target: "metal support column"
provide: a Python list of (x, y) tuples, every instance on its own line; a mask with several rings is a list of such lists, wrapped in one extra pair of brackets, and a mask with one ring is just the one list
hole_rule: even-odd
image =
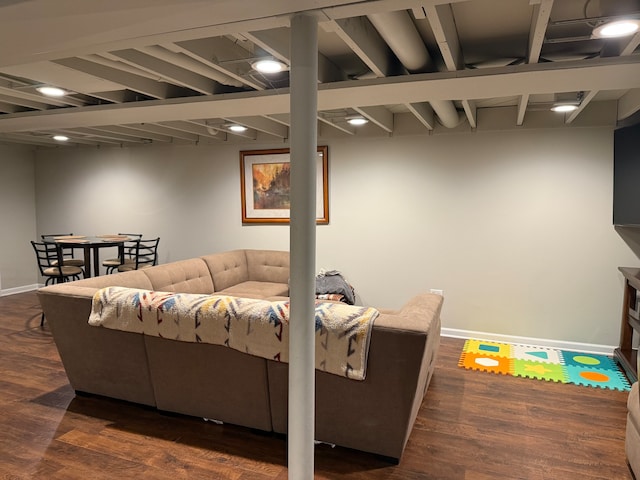
[(315, 366), (315, 285), (316, 213), (317, 89), (318, 70), (317, 37), (317, 18), (307, 14), (296, 14), (291, 21), (291, 68), (290, 75), (291, 149), (291, 176), (290, 253), (291, 257), (290, 292), (289, 380), (288, 445), (288, 479), (293, 480), (313, 480), (314, 476)]

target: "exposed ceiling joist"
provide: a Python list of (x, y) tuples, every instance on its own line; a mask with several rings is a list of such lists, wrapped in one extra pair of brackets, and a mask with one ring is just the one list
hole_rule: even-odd
[(206, 95), (212, 95), (218, 92), (215, 83), (210, 79), (198, 74), (193, 73), (164, 60), (152, 56), (137, 50), (130, 49), (112, 52), (112, 54), (129, 64), (137, 67), (158, 76), (158, 80), (166, 81), (172, 83), (185, 87)]
[(252, 58), (252, 54), (236, 43), (225, 37), (218, 37), (216, 38), (208, 38), (179, 42), (175, 44), (179, 51), (216, 70), (229, 79), (223, 83), (238, 87), (245, 86), (258, 90), (263, 90), (265, 85), (251, 77), (251, 69), (249, 64)]
[[(409, 104), (453, 98), (468, 100), (529, 94), (553, 94), (556, 90), (569, 91), (577, 85), (584, 91), (599, 90), (610, 88), (627, 90), (636, 86), (640, 77), (640, 58), (624, 57), (624, 59), (597, 59), (570, 63), (571, 69), (550, 69), (546, 64), (526, 65), (448, 73), (424, 74), (342, 82), (318, 86), (318, 110), (334, 110), (348, 108), (355, 104), (362, 107), (397, 104)], [(111, 123), (131, 123), (154, 122), (174, 119), (185, 120), (215, 116), (223, 118), (287, 113), (289, 109), (289, 91), (283, 90), (274, 95), (273, 91), (224, 94), (208, 97), (203, 96), (141, 102), (131, 106), (124, 104), (50, 110), (34, 115), (30, 112), (7, 115), (0, 122), (0, 131), (48, 129), (53, 124), (63, 128), (85, 125), (94, 126), (104, 124), (107, 111)]]
[[(83, 140), (65, 145), (130, 145), (133, 138), (164, 143), (196, 143), (204, 139), (233, 142), (262, 141), (286, 141), (289, 133), (289, 71), (271, 75), (255, 72), (251, 64), (267, 55), (290, 64), (290, 19), (292, 13), (307, 12), (316, 16), (322, 30), (318, 36), (318, 121), (321, 135), (353, 135), (368, 136), (420, 131), (423, 125), (429, 132), (483, 130), (490, 121), (497, 128), (578, 126), (596, 124), (630, 124), (640, 111), (640, 34), (620, 39), (591, 39), (592, 26), (610, 16), (609, 1), (559, 0), (309, 0), (264, 2), (260, 0), (157, 2), (149, 0), (97, 0), (77, 6), (76, 0), (57, 0), (57, 11), (48, 0), (29, 0), (0, 5), (0, 43), (13, 46), (0, 51), (0, 132), (21, 135), (1, 141), (29, 142), (38, 146), (52, 145), (51, 132), (67, 131)], [(582, 102), (576, 113), (561, 115), (547, 111), (557, 98), (581, 96)], [(35, 87), (46, 84), (63, 87), (69, 94), (60, 98), (44, 97)], [(346, 123), (346, 117), (357, 112), (374, 124), (360, 129)], [(616, 14), (637, 13), (637, 0), (616, 2)], [(226, 119), (251, 128), (243, 137), (227, 131)], [(95, 129), (91, 138), (77, 129)], [(23, 32), (39, 32), (35, 37)]]
[(385, 131), (389, 133), (393, 132), (393, 122), (394, 124), (393, 114), (386, 108), (382, 106), (376, 106), (374, 107), (353, 107), (353, 109)]
[(80, 58), (67, 58), (54, 61), (55, 63), (93, 75), (99, 78), (106, 79), (119, 84), (133, 91), (158, 99), (164, 99), (170, 97), (170, 87), (167, 83), (155, 82), (147, 78), (130, 73)]
[(618, 120), (622, 120), (629, 117), (639, 111), (640, 111), (640, 88), (636, 88), (630, 90), (619, 99), (618, 104)]
[(280, 138), (285, 139), (289, 137), (289, 128), (273, 120), (271, 120), (263, 116), (245, 116), (243, 117), (226, 117), (225, 119), (231, 122), (240, 124), (249, 128)]
[(535, 0), (534, 8), (529, 36), (527, 62), (531, 64), (539, 61), (540, 55), (544, 41), (547, 28), (549, 22), (554, 0)]
[(356, 17), (352, 18), (341, 19), (331, 22), (331, 26), (338, 35), (360, 58), (377, 77), (384, 77), (392, 75), (400, 70), (399, 64), (389, 48), (380, 35), (367, 18), (363, 17)]
[(425, 102), (419, 103), (407, 103), (406, 105), (409, 110), (418, 120), (421, 123), (429, 130), (433, 130), (435, 127), (435, 118), (433, 110), (429, 104)]
[(569, 124), (573, 122), (578, 116), (589, 104), (596, 96), (598, 93), (597, 89), (592, 91), (586, 92), (582, 99), (581, 98), (580, 104), (576, 110), (568, 114), (566, 118), (565, 123)]
[(463, 56), (460, 45), (459, 38), (452, 10), (450, 5), (430, 5), (423, 7), (429, 22), (446, 66), (449, 71), (455, 71), (464, 68)]

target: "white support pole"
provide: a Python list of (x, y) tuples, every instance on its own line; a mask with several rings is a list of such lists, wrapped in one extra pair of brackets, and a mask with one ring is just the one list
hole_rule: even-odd
[(291, 21), (291, 68), (290, 75), (291, 151), (290, 264), (290, 304), (288, 430), (288, 480), (314, 480), (315, 368), (315, 278), (316, 220), (317, 96), (318, 63), (317, 44), (317, 18), (307, 14), (296, 14)]

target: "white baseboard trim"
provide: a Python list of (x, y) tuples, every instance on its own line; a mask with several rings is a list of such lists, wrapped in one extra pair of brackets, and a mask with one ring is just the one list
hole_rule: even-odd
[(0, 297), (3, 296), (10, 295), (27, 292), (36, 290), (44, 285), (38, 284), (32, 284), (34, 285), (29, 285), (0, 290)]
[(617, 346), (604, 345), (566, 341), (529, 337), (514, 336), (449, 328), (442, 328), (441, 336), (466, 339), (475, 339), (535, 346), (546, 347), (582, 352), (606, 355), (611, 356), (614, 350)]

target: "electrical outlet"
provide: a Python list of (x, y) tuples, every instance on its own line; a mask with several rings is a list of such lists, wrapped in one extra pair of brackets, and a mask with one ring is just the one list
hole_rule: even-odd
[(443, 296), (443, 290), (441, 289), (430, 289), (430, 293), (439, 295)]

